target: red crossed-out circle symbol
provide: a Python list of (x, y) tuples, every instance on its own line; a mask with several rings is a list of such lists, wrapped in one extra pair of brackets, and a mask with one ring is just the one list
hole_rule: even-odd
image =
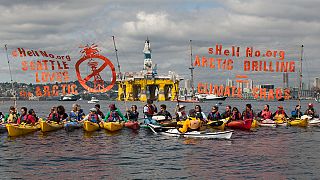
[[(99, 54), (92, 54), (94, 55), (86, 56), (85, 56), (78, 60), (76, 64), (75, 63), (76, 74), (79, 82), (84, 88), (90, 92), (101, 93), (103, 93), (109, 91), (114, 85), (116, 81), (116, 73), (115, 68), (111, 61), (107, 58)], [(106, 87), (102, 89), (95, 89), (90, 87), (85, 83), (87, 82), (95, 75), (99, 73), (107, 67), (109, 65), (112, 71), (112, 80), (110, 84)], [(87, 76), (83, 79), (82, 79), (79, 68), (80, 64), (89, 59), (92, 59), (95, 58), (103, 60), (104, 62), (98, 69)]]

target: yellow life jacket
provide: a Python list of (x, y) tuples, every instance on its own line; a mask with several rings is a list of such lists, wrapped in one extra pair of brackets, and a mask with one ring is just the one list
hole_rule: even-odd
[(179, 128), (179, 131), (183, 133), (187, 132), (189, 130), (187, 129), (195, 130), (199, 128), (200, 128), (201, 124), (201, 121), (199, 119), (193, 118), (188, 118), (184, 123), (182, 128)]

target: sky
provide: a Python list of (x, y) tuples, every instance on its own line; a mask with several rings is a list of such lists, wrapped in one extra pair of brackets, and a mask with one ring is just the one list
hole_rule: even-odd
[(71, 79), (76, 78), (74, 64), (81, 56), (79, 47), (88, 44), (94, 43), (98, 45), (102, 54), (109, 58), (116, 66), (116, 61), (112, 39), (115, 36), (121, 68), (121, 72), (140, 71), (143, 66), (143, 52), (144, 42), (148, 36), (151, 42), (153, 64), (157, 64), (159, 74), (165, 74), (169, 71), (174, 71), (186, 79), (190, 79), (190, 73), (188, 69), (190, 65), (190, 40), (192, 40), (193, 60), (196, 55), (210, 57), (215, 57), (208, 54), (208, 48), (213, 47), (217, 44), (222, 44), (224, 48), (229, 48), (233, 45), (240, 46), (241, 57), (233, 59), (235, 62), (233, 71), (213, 70), (209, 68), (195, 67), (195, 82), (206, 82), (216, 84), (225, 84), (226, 78), (234, 79), (236, 74), (246, 74), (256, 83), (268, 83), (282, 85), (282, 73), (243, 73), (243, 67), (244, 51), (246, 47), (252, 47), (263, 50), (284, 50), (286, 54), (286, 61), (296, 61), (296, 72), (289, 75), (291, 85), (297, 84), (298, 61), (301, 55), (301, 45), (304, 45), (303, 54), (303, 76), (306, 83), (313, 82), (313, 77), (319, 77), (319, 60), (318, 56), (320, 44), (320, 20), (319, 16), (320, 0), (268, 0), (200, 0), (196, 1), (182, 0), (156, 0), (152, 1), (140, 0), (116, 0), (112, 1), (94, 0), (9, 0), (0, 0), (0, 59), (0, 68), (1, 82), (9, 82), (10, 78), (6, 54), (3, 46), (8, 46), (8, 53), (14, 81), (35, 83), (35, 72), (21, 71), (21, 59), (12, 57), (11, 52), (19, 47), (36, 50), (44, 50), (59, 55), (71, 54), (72, 59), (68, 64), (70, 68), (69, 73)]

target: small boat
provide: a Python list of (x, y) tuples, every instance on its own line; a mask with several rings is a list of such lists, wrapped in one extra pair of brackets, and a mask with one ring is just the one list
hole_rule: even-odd
[(61, 96), (59, 100), (60, 101), (77, 101), (78, 100), (78, 96), (73, 94), (67, 94), (69, 95)]
[(236, 121), (232, 121), (226, 124), (227, 127), (234, 129), (249, 130), (251, 129), (252, 121), (254, 120), (238, 120)]
[(124, 125), (124, 123), (120, 122), (104, 122), (103, 124), (103, 128), (108, 130), (111, 131), (117, 131), (122, 129)]
[(280, 101), (284, 101), (285, 100), (284, 97), (282, 97), (276, 100)]
[(79, 129), (84, 125), (82, 123), (74, 121), (75, 122), (68, 122), (64, 124), (64, 128), (67, 132), (71, 132), (75, 130), (75, 129)]
[[(195, 138), (215, 139), (230, 139), (232, 135), (233, 131), (212, 132), (193, 131), (188, 132), (184, 133), (179, 132), (178, 129), (168, 129), (168, 130), (161, 132), (160, 133), (160, 134), (168, 136), (178, 137)], [(157, 133), (157, 131), (155, 129), (159, 128), (159, 126), (153, 125), (148, 125), (153, 132)]]
[(208, 101), (213, 100), (211, 101), (215, 100), (219, 101), (223, 101), (228, 97), (226, 96), (218, 96), (214, 94), (199, 94), (195, 96), (200, 100)]
[(39, 130), (39, 124), (37, 125), (19, 124), (21, 125), (15, 124), (6, 124), (7, 132), (8, 130), (8, 135), (12, 137), (19, 136), (31, 133), (36, 131)]
[(97, 130), (100, 129), (100, 125), (98, 123), (94, 123), (90, 121), (86, 120), (85, 122), (84, 120), (83, 127), (83, 128), (85, 131), (92, 132)]
[(63, 128), (64, 127), (63, 123), (58, 123), (51, 121), (53, 122), (41, 121), (40, 122), (40, 127), (42, 132), (48, 132), (58, 130)]
[(99, 103), (99, 100), (94, 97), (92, 97), (90, 101), (87, 102), (91, 104)]
[(288, 121), (288, 125), (291, 126), (292, 126), (307, 127), (308, 125), (308, 119), (307, 118), (305, 119), (298, 119), (290, 121)]
[(135, 121), (129, 121), (125, 123), (124, 126), (131, 129), (136, 130), (140, 128), (139, 122)]

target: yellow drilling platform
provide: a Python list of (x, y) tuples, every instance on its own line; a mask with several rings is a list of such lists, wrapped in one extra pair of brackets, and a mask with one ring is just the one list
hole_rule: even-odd
[(147, 39), (145, 42), (144, 51), (143, 49), (144, 57), (144, 63), (143, 70), (139, 72), (127, 72), (122, 75), (118, 76), (117, 80), (118, 88), (118, 96), (117, 100), (122, 101), (124, 100), (129, 101), (145, 101), (149, 99), (161, 101), (171, 101), (175, 99), (179, 92), (179, 82), (184, 79), (174, 72), (169, 71), (167, 75), (158, 75), (157, 70), (157, 65), (152, 64), (151, 56), (150, 41)]

